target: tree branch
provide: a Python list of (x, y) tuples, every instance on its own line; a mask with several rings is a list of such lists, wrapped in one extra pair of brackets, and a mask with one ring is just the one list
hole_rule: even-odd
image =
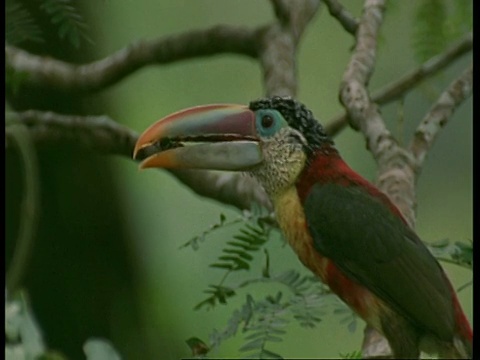
[[(417, 68), (405, 74), (396, 80), (376, 91), (371, 96), (372, 102), (382, 105), (398, 99), (417, 86), (423, 81), (435, 75), (465, 54), (471, 51), (473, 46), (473, 34), (469, 32), (444, 52), (432, 58), (425, 62)], [(347, 125), (348, 121), (347, 113), (343, 113), (332, 119), (325, 127), (326, 131), (332, 136), (335, 135)]]
[[(410, 201), (401, 201), (400, 194), (413, 200), (413, 180), (408, 172), (408, 168), (404, 171), (405, 166), (395, 166), (396, 159), (401, 152), (393, 137), (387, 129), (375, 103), (370, 100), (367, 86), (375, 65), (377, 40), (382, 21), (385, 4), (383, 0), (366, 0), (356, 35), (356, 45), (340, 85), (340, 100), (345, 107), (350, 120), (350, 125), (356, 129), (360, 129), (366, 139), (368, 148), (372, 153), (379, 167), (379, 179), (378, 184), (381, 189), (390, 196), (406, 217), (408, 222), (413, 225), (414, 215)], [(367, 357), (392, 354), (388, 342), (375, 329), (367, 325), (362, 346), (362, 356)], [(385, 171), (393, 166), (396, 176), (393, 182), (389, 182), (392, 178), (392, 172)], [(406, 175), (402, 182), (402, 187), (398, 187), (397, 177)], [(409, 190), (406, 196), (404, 190)], [(383, 178), (386, 172), (388, 176)]]
[(471, 95), (473, 86), (473, 64), (471, 64), (458, 78), (454, 80), (440, 96), (420, 123), (416, 131), (409, 150), (412, 152), (415, 159), (415, 168), (418, 173), (422, 166), (428, 151), (431, 147), (438, 136), (441, 130), (447, 123), (458, 106), (467, 98)]
[(24, 112), (10, 112), (6, 113), (7, 117), (6, 136), (6, 148), (9, 148), (10, 129), (9, 125), (19, 123), (24, 125), (30, 130), (32, 138), (37, 144), (60, 145), (73, 145), (84, 150), (107, 154), (113, 154), (131, 157), (137, 137), (135, 132), (119, 124), (106, 116), (86, 116), (88, 117), (69, 115), (64, 115), (52, 112), (46, 112), (33, 110), (29, 110)]
[[(21, 124), (29, 129), (33, 140), (38, 144), (61, 145), (70, 144), (82, 149), (99, 153), (120, 155), (132, 159), (133, 150), (138, 134), (124, 126), (105, 116), (96, 117), (92, 116), (87, 117), (64, 115), (51, 112), (45, 112), (31, 110), (23, 112), (7, 112), (6, 143), (6, 148), (10, 150), (12, 137), (12, 125)], [(173, 175), (197, 194), (211, 198), (225, 204), (234, 206), (240, 209), (249, 209), (254, 201), (268, 209), (272, 208), (270, 202), (260, 185), (252, 178), (239, 173), (233, 173), (192, 170), (170, 170)]]
[(282, 96), (295, 96), (297, 89), (296, 64), (295, 55), (298, 42), (303, 32), (308, 24), (314, 16), (319, 6), (319, 0), (271, 0), (274, 5), (275, 12), (279, 18), (279, 22), (274, 24), (259, 31), (259, 61), (263, 72), (266, 95), (271, 96), (275, 95)]
[(345, 8), (339, 1), (335, 0), (324, 0), (325, 5), (326, 5), (331, 16), (337, 19), (344, 29), (349, 33), (353, 35), (355, 34), (358, 28), (359, 21), (349, 12)]
[(218, 25), (206, 30), (197, 30), (149, 41), (138, 41), (101, 60), (83, 65), (75, 65), (48, 57), (38, 56), (10, 45), (5, 45), (5, 59), (7, 68), (15, 73), (23, 73), (27, 75), (24, 81), (31, 83), (72, 92), (89, 93), (101, 90), (118, 82), (135, 71), (145, 66), (155, 64), (164, 64), (196, 57), (210, 56), (222, 53), (234, 53), (256, 58), (258, 52), (256, 32), (245, 28), (222, 25)]

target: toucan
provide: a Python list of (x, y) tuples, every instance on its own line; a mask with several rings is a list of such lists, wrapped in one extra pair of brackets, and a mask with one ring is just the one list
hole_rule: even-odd
[(140, 168), (179, 168), (242, 171), (256, 178), (270, 198), (281, 231), (303, 264), (309, 269), (363, 319), (387, 339), (394, 358), (419, 358), (420, 352), (435, 353), (442, 358), (472, 358), (473, 331), (462, 309), (454, 289), (445, 272), (387, 195), (349, 167), (341, 157), (333, 142), (308, 108), (294, 98), (274, 96), (253, 101), (248, 105), (219, 104), (198, 106), (182, 110), (167, 116), (149, 127), (139, 137), (134, 150), (134, 158), (141, 160)]

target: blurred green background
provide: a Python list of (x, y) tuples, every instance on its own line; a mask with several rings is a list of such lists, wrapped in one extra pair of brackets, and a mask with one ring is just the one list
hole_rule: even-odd
[[(194, 335), (206, 341), (213, 328), (222, 329), (232, 312), (243, 303), (246, 293), (240, 293), (226, 306), (219, 306), (210, 311), (194, 311), (193, 307), (204, 298), (203, 290), (211, 283), (218, 283), (223, 272), (208, 267), (220, 253), (223, 242), (230, 238), (235, 229), (224, 229), (215, 234), (196, 253), (190, 249), (178, 250), (179, 246), (217, 221), (221, 212), (231, 219), (239, 215), (237, 210), (197, 196), (166, 172), (153, 170), (139, 172), (135, 163), (125, 158), (110, 157), (106, 160), (113, 169), (115, 187), (119, 194), (123, 217), (121, 225), (133, 240), (132, 258), (136, 265), (141, 307), (142, 327), (146, 331), (148, 351), (156, 358), (175, 359), (191, 355), (184, 341)], [(139, 132), (164, 115), (192, 105), (223, 102), (246, 103), (263, 95), (262, 76), (258, 63), (248, 58), (227, 54), (208, 58), (194, 59), (164, 66), (151, 66), (138, 71), (111, 88), (83, 99), (85, 104), (91, 104), (92, 114), (105, 114)], [(104, 57), (133, 42), (220, 24), (242, 25), (254, 27), (273, 21), (273, 12), (268, 1), (248, 0), (214, 0), (192, 1), (174, 0), (152, 1), (117, 0), (113, 1), (86, 1), (81, 5), (89, 25), (88, 34), (95, 42), (82, 44), (91, 54), (92, 60)], [(444, 239), (466, 241), (473, 238), (472, 187), (472, 102), (470, 98), (455, 113), (430, 152), (418, 183), (417, 233), (426, 241)], [(298, 99), (306, 104), (324, 124), (342, 111), (338, 98), (339, 83), (348, 61), (354, 41), (327, 12), (322, 6), (303, 36), (298, 52)], [(415, 2), (396, 2), (387, 14), (383, 26), (375, 73), (369, 85), (372, 92), (418, 65), (413, 53), (411, 41)], [(349, 332), (338, 316), (328, 314), (316, 329), (310, 330), (291, 324), (284, 342), (272, 345), (270, 349), (286, 357), (330, 357), (360, 349), (362, 338), (363, 324), (353, 333)], [(394, 135), (406, 144), (410, 141), (413, 130), (429, 108), (432, 100), (471, 60), (468, 55), (450, 67), (445, 73), (408, 94), (402, 104), (394, 103), (382, 108), (382, 113)], [(375, 180), (376, 167), (361, 135), (347, 128), (335, 139), (338, 149), (349, 164), (368, 179)], [(306, 272), (289, 247), (276, 240), (270, 247), (272, 270), (278, 272), (292, 268)], [(243, 338), (240, 333), (236, 338), (225, 342), (212, 357), (238, 357)], [(132, 354), (127, 341), (118, 341), (129, 337), (125, 330), (112, 323), (112, 341), (121, 354)], [(470, 280), (473, 273), (454, 266), (445, 266), (456, 288)], [(460, 299), (468, 317), (472, 321), (472, 288), (468, 287), (460, 293)], [(279, 290), (258, 285), (246, 290), (258, 297)], [(344, 0), (343, 4), (354, 14), (360, 15), (362, 2), (357, 0)], [(119, 295), (117, 304), (112, 311), (113, 317), (130, 312)], [(258, 267), (264, 261), (258, 255)], [(109, 254), (104, 254), (107, 265)]]

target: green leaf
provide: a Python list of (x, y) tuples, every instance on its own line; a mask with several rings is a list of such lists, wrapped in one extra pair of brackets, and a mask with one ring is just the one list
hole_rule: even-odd
[(228, 249), (223, 249), (223, 252), (226, 253), (231, 254), (235, 254), (243, 258), (244, 259), (249, 261), (253, 259), (253, 256), (244, 251), (234, 249), (230, 249), (226, 248)]
[[(32, 359), (40, 357), (45, 351), (45, 347), (41, 331), (34, 317), (23, 293), (20, 291), (14, 300), (7, 300), (5, 303), (5, 323), (6, 345), (6, 357), (15, 359), (23, 355), (23, 359)], [(15, 342), (15, 344), (8, 344), (8, 342)]]
[(354, 351), (349, 353), (343, 354), (341, 352), (340, 357), (343, 359), (363, 359), (362, 352), (360, 351)]
[(445, 25), (447, 16), (445, 0), (421, 0), (417, 2), (417, 7), (415, 17), (413, 24), (413, 35), (412, 42), (416, 57), (419, 62), (423, 62), (436, 55), (445, 49), (448, 43), (446, 33), (446, 29)]
[(261, 348), (265, 342), (263, 336), (262, 338), (258, 338), (252, 341), (248, 342), (242, 346), (239, 350), (241, 351), (239, 352), (245, 352), (253, 350), (257, 350)]
[(281, 355), (278, 354), (268, 350), (267, 349), (263, 349), (262, 352), (262, 358), (275, 359), (283, 359)]
[(230, 264), (224, 263), (213, 263), (215, 264), (210, 264), (209, 267), (225, 269), (229, 270), (233, 270), (234, 266)]
[(254, 251), (258, 251), (260, 248), (257, 246), (252, 246), (244, 243), (233, 241), (227, 241), (226, 244), (236, 247), (241, 248), (246, 251), (252, 252)]
[(5, 3), (5, 38), (8, 44), (18, 45), (28, 41), (39, 43), (43, 41), (42, 35), (43, 35), (41, 30), (28, 10), (19, 1), (7, 0)]
[(58, 25), (58, 32), (59, 38), (68, 40), (74, 47), (78, 48), (82, 39), (90, 43), (94, 43), (86, 33), (87, 26), (82, 16), (72, 4), (71, 0), (45, 0), (39, 7), (50, 16), (50, 20), (52, 24)]

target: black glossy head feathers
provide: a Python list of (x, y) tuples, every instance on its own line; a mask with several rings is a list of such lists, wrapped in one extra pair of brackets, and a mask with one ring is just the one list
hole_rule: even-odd
[(268, 98), (263, 98), (250, 102), (249, 106), (251, 110), (255, 111), (261, 109), (274, 109), (280, 112), (291, 127), (301, 132), (307, 141), (309, 147), (306, 152), (310, 153), (321, 148), (326, 144), (333, 145), (333, 141), (328, 136), (321, 125), (314, 117), (312, 112), (303, 104), (290, 97), (285, 97), (275, 96)]

